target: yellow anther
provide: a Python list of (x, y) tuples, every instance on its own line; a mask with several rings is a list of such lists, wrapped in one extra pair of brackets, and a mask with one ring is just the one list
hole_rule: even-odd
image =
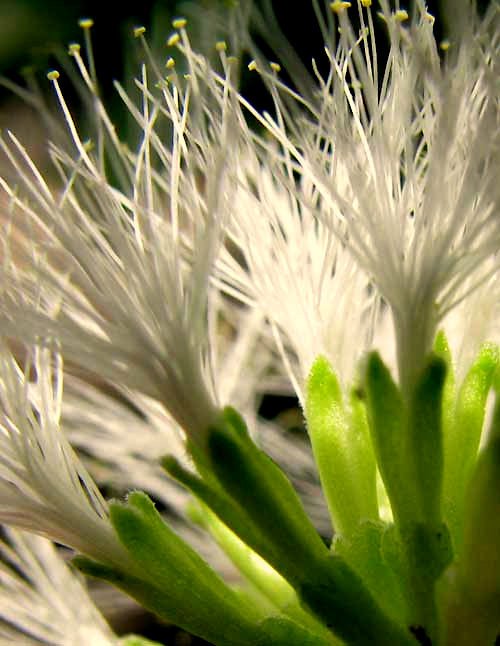
[(361, 3), (363, 7), (367, 8), (371, 6), (372, 4), (372, 0), (361, 0)]
[(228, 56), (227, 61), (228, 63), (232, 64), (236, 64), (238, 62), (238, 58), (235, 56)]
[(73, 55), (77, 53), (79, 53), (81, 48), (79, 43), (70, 43), (68, 46), (68, 51), (69, 55)]
[(255, 71), (257, 68), (257, 64), (255, 60), (252, 60), (248, 65), (249, 72), (250, 71)]
[(432, 25), (435, 23), (435, 17), (431, 14), (427, 12), (424, 16), (425, 20)]
[(173, 32), (169, 37), (167, 41), (167, 46), (173, 46), (177, 44), (180, 40), (180, 37), (178, 33), (177, 32)]
[(139, 26), (134, 28), (133, 33), (134, 37), (139, 37), (145, 33), (146, 32), (146, 28), (143, 26)]
[(272, 62), (270, 62), (270, 66), (272, 70), (276, 72), (280, 72), (281, 68), (281, 67), (278, 63)]
[(447, 51), (451, 46), (451, 42), (447, 39), (443, 39), (445, 40), (442, 40), (439, 46), (442, 51)]
[(93, 26), (94, 22), (93, 19), (89, 18), (83, 18), (78, 21), (78, 24), (81, 28), (85, 29), (89, 29)]
[(172, 69), (175, 65), (175, 60), (171, 57), (169, 57), (166, 62), (164, 66), (168, 69)]
[(178, 18), (173, 20), (172, 22), (172, 26), (176, 29), (181, 29), (185, 27), (188, 21), (184, 18), (180, 17)]
[(54, 81), (58, 79), (60, 75), (58, 71), (56, 70), (52, 70), (47, 73), (47, 78), (52, 81)]
[(335, 1), (330, 3), (330, 7), (333, 12), (339, 14), (343, 13), (346, 10), (351, 7), (351, 3), (339, 0), (335, 0)]
[(217, 41), (215, 45), (215, 49), (220, 52), (225, 51), (227, 51), (227, 44), (226, 42), (222, 40), (223, 41)]
[(397, 22), (403, 22), (407, 20), (408, 20), (409, 16), (408, 12), (403, 9), (399, 9), (401, 10), (397, 10), (394, 14), (394, 17)]
[(190, 80), (192, 79), (192, 75), (189, 73), (187, 73), (183, 75), (183, 78), (186, 80)]

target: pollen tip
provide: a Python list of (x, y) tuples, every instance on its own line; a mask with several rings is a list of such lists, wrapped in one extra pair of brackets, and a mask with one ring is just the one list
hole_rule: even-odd
[(341, 14), (342, 13), (351, 7), (351, 3), (349, 2), (344, 1), (340, 0), (336, 0), (330, 3), (330, 7), (333, 12), (337, 14)]
[(441, 50), (445, 52), (446, 51), (451, 47), (451, 43), (448, 39), (444, 39), (440, 42), (439, 46)]
[(81, 47), (79, 43), (73, 42), (68, 45), (68, 54), (70, 55), (74, 55), (80, 52)]
[(182, 17), (178, 17), (172, 21), (172, 26), (176, 29), (180, 29), (184, 28), (187, 24), (187, 20), (186, 19)]
[(361, 0), (361, 3), (363, 7), (368, 8), (372, 5), (372, 0)]
[(138, 26), (133, 29), (133, 34), (135, 38), (139, 37), (145, 33), (146, 32), (146, 28), (143, 26)]
[(165, 65), (165, 66), (167, 69), (171, 69), (175, 67), (175, 61), (173, 57), (169, 57), (166, 62)]
[(58, 79), (60, 75), (58, 71), (56, 70), (52, 70), (47, 73), (47, 77), (50, 81), (54, 81)]
[(281, 67), (278, 63), (274, 62), (270, 62), (270, 66), (273, 71), (275, 72), (279, 72), (281, 71)]
[(78, 24), (81, 28), (86, 29), (90, 29), (94, 24), (94, 23), (93, 19), (89, 18), (83, 18), (78, 21)]
[(219, 41), (217, 41), (215, 45), (215, 49), (220, 52), (225, 51), (227, 51), (227, 43), (223, 40)]
[(394, 13), (394, 17), (397, 22), (403, 22), (409, 19), (409, 15), (407, 11), (403, 9), (399, 9)]
[(176, 32), (175, 32), (171, 34), (167, 40), (167, 46), (171, 47), (172, 46), (176, 45), (180, 40), (180, 35)]
[(248, 67), (249, 71), (253, 71), (257, 70), (257, 64), (255, 60), (252, 60), (248, 65)]

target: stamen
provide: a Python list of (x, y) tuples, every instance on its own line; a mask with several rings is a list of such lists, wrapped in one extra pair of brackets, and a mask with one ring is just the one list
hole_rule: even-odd
[(179, 17), (181, 18), (174, 19), (172, 22), (172, 26), (176, 29), (182, 29), (187, 25), (187, 21), (185, 18)]
[(394, 19), (398, 22), (403, 22), (409, 19), (409, 15), (407, 11), (403, 9), (398, 9), (394, 14)]
[(351, 7), (351, 3), (349, 2), (338, 0), (333, 1), (335, 2), (331, 2), (330, 7), (333, 12), (337, 14), (340, 14), (347, 10), (347, 9)]
[(94, 23), (93, 19), (89, 18), (83, 18), (78, 21), (78, 25), (83, 29), (90, 29), (94, 24)]
[(167, 40), (167, 46), (170, 47), (176, 45), (180, 40), (180, 36), (177, 32), (173, 32), (169, 37)]
[(84, 145), (82, 143), (78, 134), (77, 129), (73, 120), (58, 83), (59, 73), (57, 70), (52, 70), (47, 74), (47, 78), (52, 82), (59, 103), (63, 112), (64, 117), (73, 141), (81, 157), (90, 171), (94, 176), (98, 174), (94, 165), (88, 155)]
[(139, 37), (145, 33), (146, 32), (146, 28), (143, 26), (139, 26), (134, 28), (133, 33), (134, 37)]
[(90, 28), (94, 25), (94, 21), (90, 18), (79, 19), (78, 25), (84, 30), (85, 51), (87, 55), (90, 77), (92, 80), (94, 88), (94, 93), (97, 94), (97, 77), (93, 52), (92, 44), (90, 34)]

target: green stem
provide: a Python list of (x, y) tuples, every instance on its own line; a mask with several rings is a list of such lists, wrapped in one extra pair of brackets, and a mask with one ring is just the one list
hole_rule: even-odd
[(425, 361), (432, 349), (436, 326), (436, 317), (430, 299), (421, 298), (423, 302), (405, 310), (402, 314), (393, 309), (393, 316), (396, 339), (398, 374), (400, 387), (404, 400), (408, 403), (413, 392), (417, 381), (423, 369)]

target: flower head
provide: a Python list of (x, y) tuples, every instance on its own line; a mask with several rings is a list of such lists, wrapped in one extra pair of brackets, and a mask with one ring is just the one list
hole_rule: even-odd
[(60, 419), (62, 396), (62, 361), (60, 355), (46, 347), (36, 346), (27, 358), (24, 372), (10, 353), (3, 347), (0, 359), (0, 522), (43, 535), (98, 558), (107, 558), (118, 563), (127, 556), (113, 534), (107, 514), (106, 503), (60, 429)]
[(358, 267), (348, 249), (317, 216), (318, 203), (314, 203), (310, 182), (296, 183), (291, 172), (291, 159), (288, 170), (281, 164), (263, 161), (252, 147), (251, 135), (247, 132), (238, 173), (237, 208), (228, 224), (228, 235), (240, 254), (239, 260), (231, 253), (221, 254), (217, 264), (218, 274), (228, 292), (265, 315), (299, 400), (304, 403), (304, 383), (318, 354), (326, 355), (347, 384), (354, 378), (357, 361), (370, 345), (380, 316), (380, 298), (372, 287), (370, 277)]
[(0, 645), (7, 646), (18, 644), (29, 646), (49, 645), (54, 646), (70, 646), (76, 644), (91, 644), (95, 646), (111, 646), (116, 643), (116, 637), (92, 601), (81, 580), (69, 568), (56, 548), (46, 539), (10, 529), (5, 531), (5, 540), (0, 541), (0, 624)]
[(404, 11), (391, 12), (387, 2), (380, 3), (389, 38), (389, 54), (381, 75), (370, 3), (358, 2), (361, 29), (356, 34), (349, 17), (349, 3), (332, 3), (341, 35), (336, 45), (331, 31), (325, 48), (331, 66), (325, 79), (318, 74), (318, 87), (305, 98), (294, 93), (269, 74), (263, 73), (275, 94), (279, 115), (261, 118), (262, 125), (279, 141), (278, 160), (285, 155), (293, 161), (293, 168), (312, 189), (308, 200), (300, 199), (305, 208), (315, 207), (316, 217), (344, 243), (391, 306), (398, 344), (398, 362), (401, 382), (408, 391), (420, 369), (420, 359), (430, 350), (439, 321), (478, 285), (498, 269), (498, 261), (492, 264), (500, 242), (498, 211), (499, 193), (497, 174), (500, 130), (495, 82), (500, 40), (495, 26), (499, 8), (493, 3), (473, 38), (465, 38), (442, 63), (432, 31), (433, 21), (422, 2), (418, 2), (412, 19)]
[[(143, 99), (142, 110), (137, 109), (120, 87), (119, 92), (143, 131), (143, 138), (135, 155), (123, 149), (96, 93), (94, 97), (98, 119), (96, 142), (82, 142), (61, 92), (56, 71), (50, 74), (67, 125), (73, 151), (54, 147), (51, 156), (62, 181), (60, 192), (48, 186), (14, 135), (1, 145), (13, 164), (24, 190), (23, 197), (2, 179), (2, 187), (11, 198), (12, 212), (17, 218), (25, 217), (37, 239), (24, 242), (34, 260), (28, 267), (17, 265), (7, 244), (4, 265), (5, 284), (2, 296), (2, 333), (30, 339), (35, 328), (59, 339), (65, 358), (101, 378), (137, 390), (162, 402), (195, 442), (201, 443), (200, 435), (217, 415), (218, 399), (214, 388), (209, 341), (213, 319), (209, 278), (220, 244), (231, 197), (224, 183), (225, 168), (231, 162), (230, 133), (223, 96), (219, 97), (221, 120), (206, 120), (208, 110), (201, 85), (202, 70), (194, 69), (184, 88), (174, 72), (170, 81), (160, 80), (159, 97), (150, 88), (144, 67), (139, 86)], [(77, 48), (71, 50), (91, 93), (97, 92)], [(106, 152), (114, 179), (109, 181), (101, 141), (106, 140)], [(162, 130), (170, 131), (170, 144), (163, 141)], [(201, 65), (193, 57), (192, 66)]]

